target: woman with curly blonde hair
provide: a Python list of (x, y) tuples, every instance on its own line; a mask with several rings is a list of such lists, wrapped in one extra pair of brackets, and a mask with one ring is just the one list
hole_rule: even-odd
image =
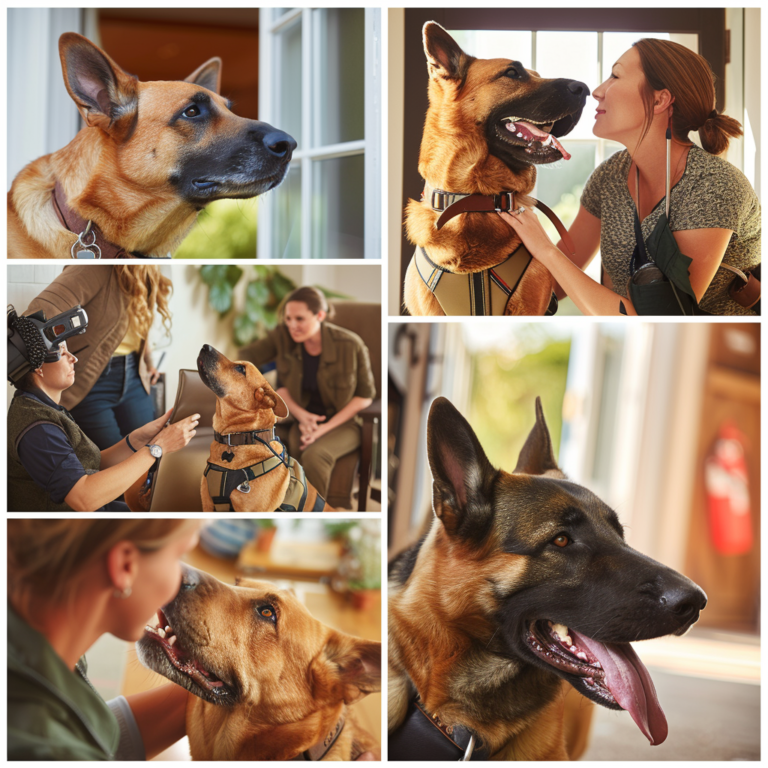
[(171, 315), (168, 304), (173, 284), (155, 265), (74, 265), (67, 267), (30, 305), (25, 315), (42, 309), (49, 318), (79, 303), (90, 317), (87, 332), (72, 340), (70, 352), (79, 359), (76, 381), (62, 396), (61, 405), (70, 411), (83, 432), (102, 450), (114, 445), (134, 430), (156, 418), (150, 388), (160, 375), (153, 364), (149, 334), (158, 313), (166, 332), (170, 333)]

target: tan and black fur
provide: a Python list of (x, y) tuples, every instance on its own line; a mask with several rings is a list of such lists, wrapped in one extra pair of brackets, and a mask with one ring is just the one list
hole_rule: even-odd
[(161, 257), (175, 250), (189, 231), (200, 211), (211, 201), (223, 198), (251, 198), (277, 186), (283, 179), (296, 144), (290, 136), (264, 123), (235, 116), (228, 101), (219, 95), (221, 59), (210, 59), (182, 82), (141, 82), (123, 70), (103, 51), (78, 34), (68, 32), (60, 37), (59, 48), (65, 84), (86, 125), (66, 147), (32, 162), (17, 175), (8, 196), (8, 253), (10, 258), (69, 258), (77, 236), (60, 224), (51, 198), (58, 180), (70, 208), (86, 220), (93, 220), (107, 241), (129, 252)]
[(186, 716), (191, 755), (194, 760), (291, 760), (325, 739), (343, 716), (344, 725), (338, 738), (323, 760), (350, 760), (377, 746), (375, 739), (357, 725), (352, 704), (367, 694), (381, 689), (381, 643), (348, 636), (315, 620), (292, 592), (263, 581), (238, 580), (236, 586), (229, 586), (204, 573), (185, 566), (179, 595), (159, 612), (161, 627), (170, 626), (176, 641), (170, 646), (165, 635), (149, 629), (137, 646), (141, 662), (190, 691)]
[[(546, 148), (535, 154), (527, 154), (510, 140), (501, 120), (512, 115), (542, 122), (553, 121), (552, 135), (563, 136), (576, 126), (589, 91), (586, 85), (571, 80), (542, 78), (516, 61), (504, 59), (478, 59), (465, 53), (439, 24), (427, 21), (422, 31), (429, 76), (429, 101), (419, 159), (419, 173), (432, 188), (449, 192), (491, 195), (512, 190), (519, 195), (518, 202), (524, 204), (536, 181), (535, 164), (549, 163), (561, 158), (559, 151)], [(502, 262), (521, 242), (510, 228), (496, 213), (465, 213), (453, 218), (439, 231), (434, 226), (440, 214), (432, 210), (429, 200), (408, 202), (405, 221), (408, 238), (415, 246), (424, 247), (435, 264), (457, 273), (478, 272)], [(543, 315), (548, 308), (555, 282), (549, 272), (534, 259), (529, 265), (505, 310), (505, 315)], [(410, 315), (444, 315), (439, 303), (420, 278), (412, 261), (405, 277), (404, 304)]]
[[(474, 733), (495, 759), (542, 760), (575, 758), (584, 747), (590, 705), (576, 691), (610, 707), (584, 687), (583, 679), (561, 673), (530, 651), (526, 635), (533, 622), (549, 620), (567, 625), (602, 642), (619, 643), (685, 631), (696, 619), (707, 598), (690, 580), (629, 548), (615, 512), (586, 489), (568, 480), (557, 466), (541, 406), (537, 399), (536, 421), (512, 474), (492, 467), (469, 424), (444, 397), (433, 402), (428, 423), (428, 455), (433, 478), (434, 519), (423, 539), (390, 563), (389, 606), (389, 731), (400, 728), (412, 697), (418, 694), (427, 710), (449, 725), (462, 725)], [(662, 604), (671, 590), (680, 595), (677, 611)]]
[[(198, 370), (203, 381), (217, 397), (213, 426), (215, 431), (222, 435), (271, 428), (281, 419), (288, 417), (289, 413), (286, 404), (252, 363), (245, 361), (231, 361), (209, 345), (204, 345), (198, 358)], [(291, 476), (287, 467), (279, 466), (253, 483), (253, 490), (247, 494), (235, 489), (229, 497), (234, 511), (270, 512), (278, 510), (284, 499)], [(276, 455), (264, 444), (230, 446), (212, 441), (209, 462), (235, 470), (253, 465)], [(214, 511), (214, 504), (210, 495), (207, 481), (204, 476), (201, 481), (202, 511)], [(313, 509), (318, 498), (318, 491), (307, 482), (308, 492), (303, 511)], [(270, 447), (279, 454), (284, 446), (275, 440)], [(334, 511), (325, 502), (322, 511)]]

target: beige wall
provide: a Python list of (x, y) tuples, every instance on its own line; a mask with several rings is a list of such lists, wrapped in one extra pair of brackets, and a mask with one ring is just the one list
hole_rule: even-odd
[(399, 300), (400, 294), (400, 251), (402, 232), (401, 192), (402, 186), (403, 142), (404, 60), (404, 8), (389, 9), (388, 18), (388, 205), (389, 214), (387, 220), (389, 252), (388, 277), (388, 300), (387, 311), (390, 316), (400, 316)]

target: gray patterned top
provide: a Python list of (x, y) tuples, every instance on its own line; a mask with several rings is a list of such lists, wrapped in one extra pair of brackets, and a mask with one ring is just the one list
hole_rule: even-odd
[[(731, 229), (733, 233), (722, 262), (744, 270), (755, 266), (761, 262), (761, 222), (760, 203), (750, 183), (740, 171), (728, 162), (694, 145), (689, 152), (683, 176), (671, 190), (670, 211), (670, 224), (672, 231), (716, 228)], [(626, 296), (630, 260), (635, 246), (634, 221), (635, 206), (629, 191), (627, 181), (632, 158), (626, 149), (606, 159), (591, 175), (583, 191), (581, 203), (587, 211), (601, 220), (601, 239), (600, 244), (602, 264), (611, 279), (616, 292)], [(719, 269), (699, 304), (704, 311), (720, 315), (753, 315), (752, 311), (742, 307), (727, 296), (727, 289), (734, 276), (729, 270)], [(665, 207), (663, 198), (641, 224), (644, 239), (649, 237)]]

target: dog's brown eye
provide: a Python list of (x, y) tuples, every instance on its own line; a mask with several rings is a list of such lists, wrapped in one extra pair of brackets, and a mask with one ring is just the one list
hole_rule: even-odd
[(242, 375), (246, 375), (245, 367), (242, 365), (237, 364), (239, 365), (235, 365), (235, 370)]
[(564, 534), (561, 534), (554, 538), (552, 543), (561, 548), (566, 546), (570, 543), (570, 539)]
[(201, 114), (198, 106), (193, 105), (184, 110), (183, 115), (190, 118), (199, 116)]
[(276, 616), (274, 608), (270, 605), (263, 605), (256, 608), (260, 616), (274, 623), (276, 622)]
[(512, 78), (517, 78), (519, 77), (519, 73), (517, 69), (513, 67), (511, 67), (506, 70), (505, 75), (506, 76)]

